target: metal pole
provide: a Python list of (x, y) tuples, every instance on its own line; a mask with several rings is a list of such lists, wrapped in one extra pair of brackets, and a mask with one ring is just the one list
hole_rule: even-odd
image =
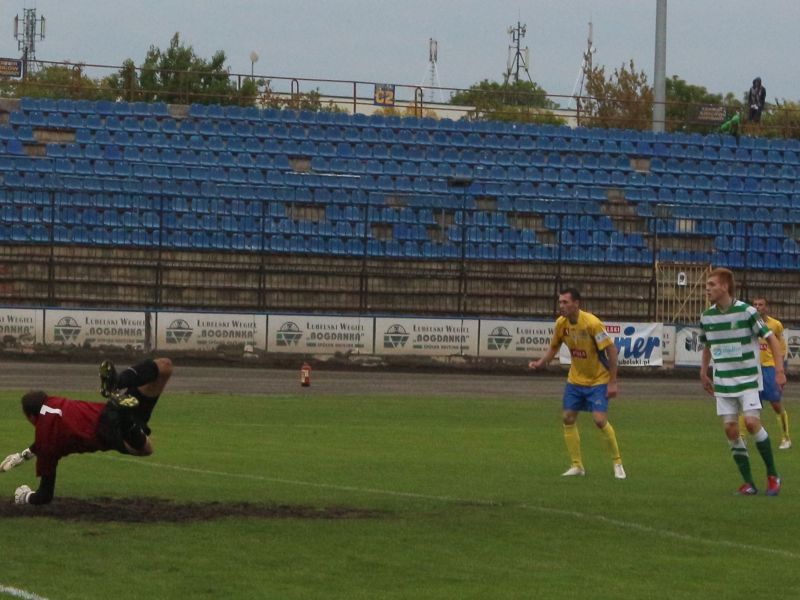
[(665, 132), (666, 74), (666, 54), (667, 0), (657, 0), (655, 46), (654, 91), (653, 123), (652, 128), (654, 132)]

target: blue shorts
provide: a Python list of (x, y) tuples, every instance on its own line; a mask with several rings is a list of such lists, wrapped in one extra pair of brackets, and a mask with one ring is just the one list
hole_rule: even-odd
[(565, 389), (563, 399), (563, 406), (564, 410), (608, 413), (608, 405), (607, 384), (602, 384), (594, 386), (583, 386), (567, 383)]
[(782, 397), (782, 392), (776, 383), (775, 371), (775, 367), (762, 367), (763, 385), (763, 390), (759, 391), (760, 401), (780, 402)]

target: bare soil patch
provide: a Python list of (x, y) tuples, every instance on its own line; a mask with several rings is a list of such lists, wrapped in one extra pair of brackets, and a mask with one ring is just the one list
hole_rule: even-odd
[(281, 505), (239, 502), (178, 502), (164, 499), (143, 497), (123, 498), (100, 497), (87, 499), (64, 497), (56, 497), (50, 505), (37, 506), (27, 505), (21, 506), (10, 503), (0, 503), (0, 518), (49, 518), (66, 521), (135, 523), (153, 523), (157, 522), (176, 523), (216, 520), (229, 517), (267, 519), (360, 519), (386, 516), (383, 512), (343, 506), (317, 507), (298, 505)]

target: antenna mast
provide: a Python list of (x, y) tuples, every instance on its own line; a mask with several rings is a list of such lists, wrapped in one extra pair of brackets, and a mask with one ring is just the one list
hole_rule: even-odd
[(15, 16), (14, 23), (14, 36), (18, 43), (18, 48), (22, 53), (22, 74), (23, 80), (27, 75), (31, 62), (34, 62), (36, 58), (35, 51), (36, 41), (42, 41), (45, 37), (45, 18), (43, 16), (37, 20), (35, 8), (26, 9), (23, 9), (22, 29), (20, 32), (20, 20), (19, 15)]
[(524, 70), (529, 82), (533, 83), (531, 77), (529, 70), (529, 47), (521, 48), (521, 42), (526, 34), (526, 25), (522, 24), (518, 21), (515, 27), (509, 27), (507, 31), (511, 38), (511, 43), (509, 50), (507, 64), (507, 69), (505, 75), (505, 83), (508, 83), (513, 73), (515, 84), (519, 82), (520, 69)]
[(437, 64), (438, 64), (438, 44), (437, 39), (429, 38), (429, 65), (426, 74), (420, 87), (423, 88), (423, 100), (425, 93), (425, 88), (430, 88), (430, 97), (435, 102), (444, 103), (439, 76)]
[(596, 48), (593, 44), (593, 24), (590, 19), (587, 43), (587, 49), (583, 54), (581, 66), (573, 89), (572, 96), (574, 101), (577, 114), (578, 123), (580, 124), (580, 112), (584, 86), (587, 72), (591, 71), (593, 67), (593, 56), (596, 52)]

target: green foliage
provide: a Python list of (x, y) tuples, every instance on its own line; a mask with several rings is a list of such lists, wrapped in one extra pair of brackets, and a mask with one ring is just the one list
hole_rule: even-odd
[(226, 56), (223, 50), (218, 51), (208, 60), (198, 57), (192, 47), (181, 43), (180, 34), (175, 32), (168, 47), (164, 50), (154, 46), (150, 47), (139, 70), (133, 69), (133, 61), (129, 59), (125, 62), (117, 77), (109, 80), (109, 85), (124, 97), (132, 100), (145, 101), (159, 101), (184, 104), (194, 103), (209, 104), (246, 104), (248, 97), (252, 102), (254, 95), (252, 87), (238, 89), (225, 66)]
[(694, 123), (699, 105), (723, 105), (723, 98), (721, 94), (710, 93), (705, 87), (691, 84), (674, 75), (666, 80), (666, 93), (667, 105), (666, 109), (667, 129), (671, 131), (694, 131), (702, 133), (706, 133), (714, 129), (714, 125), (706, 125)]
[(690, 84), (678, 76), (674, 75), (666, 80), (666, 90), (667, 106), (666, 110), (667, 130), (688, 132), (709, 133), (717, 130), (720, 125), (704, 124), (696, 122), (698, 109), (702, 105), (717, 105), (724, 106), (726, 110), (726, 118), (730, 118), (741, 111), (743, 104), (732, 91), (724, 95), (711, 93), (703, 86)]
[(474, 110), (470, 111), (469, 115), (472, 120), (487, 120), (543, 123), (560, 125), (566, 122), (549, 111), (559, 107), (547, 97), (547, 92), (535, 83), (524, 81), (501, 83), (485, 79), (467, 89), (457, 92), (450, 98), (450, 104), (464, 106), (473, 106)]
[(69, 66), (55, 65), (48, 65), (36, 71), (30, 72), (24, 80), (3, 80), (0, 84), (0, 95), (7, 97), (26, 97), (55, 99), (62, 98), (99, 100), (113, 97), (108, 90), (104, 89), (100, 82), (85, 75), (82, 63)]
[(768, 105), (762, 115), (761, 124), (748, 129), (748, 133), (764, 135), (769, 137), (800, 138), (800, 102), (784, 100), (774, 105)]
[(535, 83), (524, 81), (502, 83), (485, 80), (471, 86), (468, 90), (459, 91), (452, 96), (450, 103), (460, 105), (471, 105), (482, 111), (498, 110), (508, 106), (529, 106), (548, 109), (557, 108), (557, 105), (548, 99), (547, 92)]
[(653, 90), (648, 84), (645, 72), (636, 70), (633, 59), (628, 64), (624, 64), (607, 77), (604, 67), (593, 67), (586, 70), (586, 93), (588, 97), (581, 100), (582, 124), (593, 127), (638, 129), (643, 130), (649, 129), (652, 124)]

